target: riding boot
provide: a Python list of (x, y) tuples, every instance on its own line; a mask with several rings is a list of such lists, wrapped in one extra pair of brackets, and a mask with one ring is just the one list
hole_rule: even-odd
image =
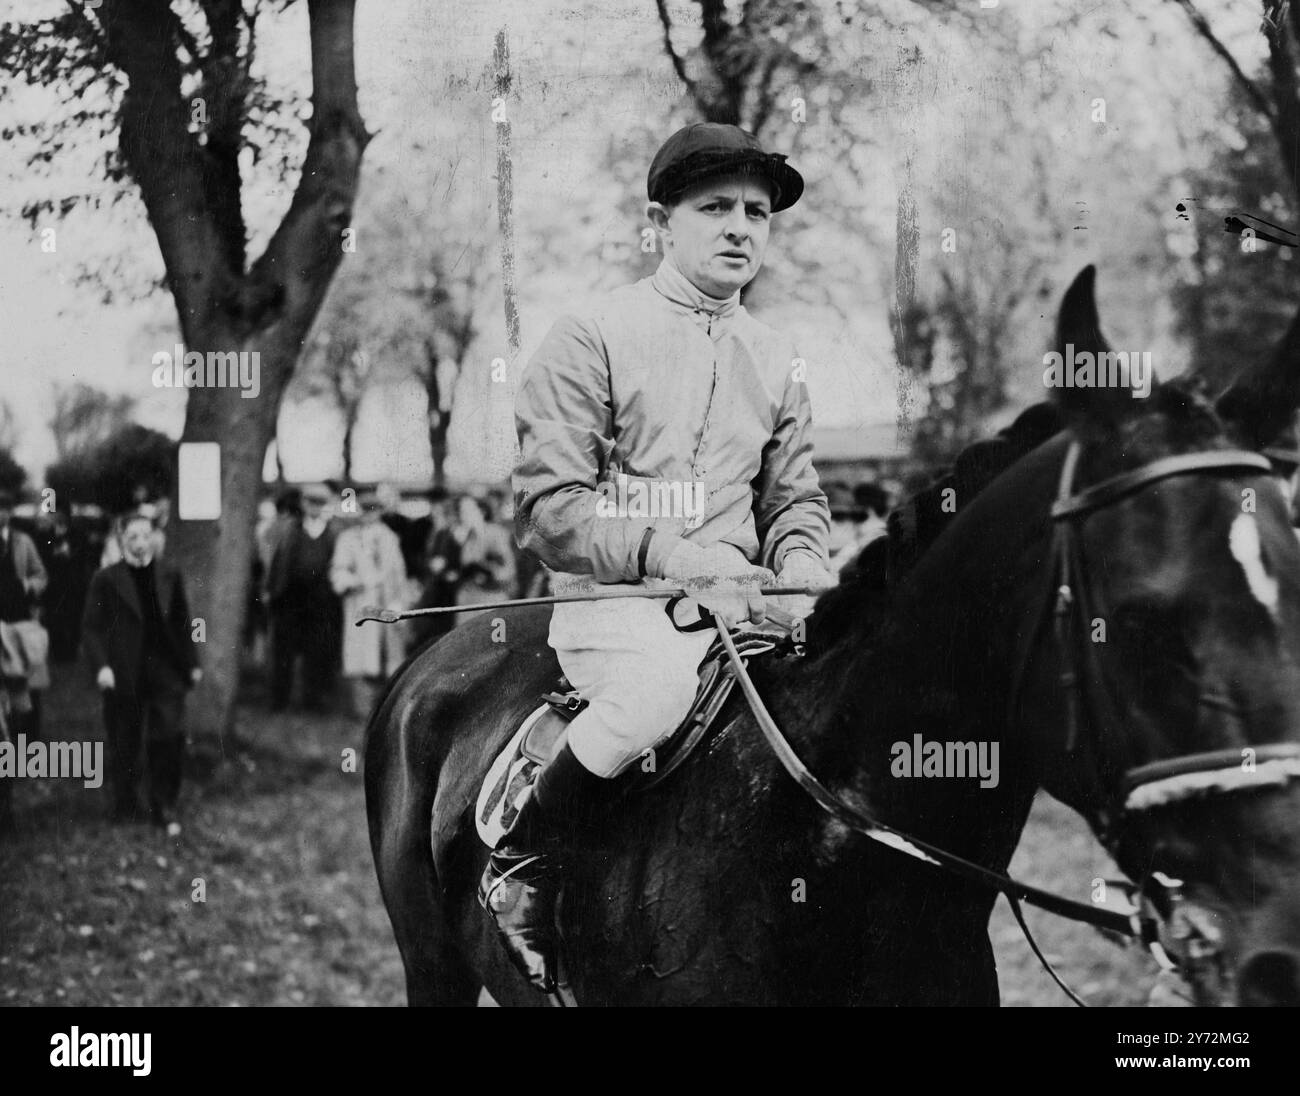
[(525, 978), (544, 993), (554, 992), (557, 984), (558, 939), (555, 914), (564, 860), (572, 848), (572, 835), (593, 833), (602, 808), (618, 790), (614, 781), (597, 776), (580, 763), (567, 744), (541, 771), (511, 830), (503, 836), (490, 857), (479, 886), (479, 901), (494, 919), (508, 955)]

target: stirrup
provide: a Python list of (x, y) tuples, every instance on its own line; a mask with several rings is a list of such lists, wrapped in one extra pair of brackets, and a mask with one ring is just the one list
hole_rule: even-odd
[(503, 872), (497, 872), (493, 860), (494, 852), (489, 858), (478, 888), (478, 899), (481, 906), (486, 910), (493, 912), (492, 903), (493, 897), (501, 885), (507, 881), (515, 873), (541, 860), (542, 854), (533, 854), (527, 856)]

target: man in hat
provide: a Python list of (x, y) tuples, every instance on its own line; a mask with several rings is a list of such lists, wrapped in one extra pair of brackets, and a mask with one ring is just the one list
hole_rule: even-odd
[(331, 497), (328, 488), (314, 484), (302, 490), (302, 517), (291, 520), (275, 547), (267, 581), (272, 630), (271, 710), (283, 710), (289, 703), (295, 662), (301, 656), (304, 706), (313, 710), (323, 710), (333, 692), (341, 639), (341, 606), (329, 576), (337, 534), (336, 525), (325, 512)]
[(182, 717), (186, 691), (201, 679), (181, 572), (157, 556), (156, 519), (139, 509), (124, 517), (120, 529), (121, 560), (95, 573), (88, 590), (82, 633), (86, 656), (104, 698), (104, 711), (110, 749), (115, 821), (133, 821), (138, 807), (141, 746), (145, 754), (151, 820), (174, 835), (180, 832), (175, 812), (181, 785), (184, 744)]
[[(671, 617), (664, 601), (635, 598), (558, 604), (553, 611), (549, 640), (569, 680), (588, 701), (489, 862), (479, 890), (514, 963), (531, 982), (547, 993), (556, 986), (555, 877), (574, 837), (592, 834), (608, 809), (618, 773), (649, 754), (684, 716), (697, 691), (697, 668), (713, 637), (702, 609), (727, 626), (766, 618), (760, 585), (823, 586), (831, 582), (826, 570), (829, 511), (813, 465), (805, 367), (790, 339), (751, 317), (738, 298), (762, 267), (772, 216), (797, 202), (804, 182), (783, 156), (766, 152), (752, 135), (734, 126), (704, 123), (680, 129), (661, 148), (649, 168), (647, 215), (663, 243), (665, 256), (653, 276), (615, 291), (556, 322), (523, 374), (515, 410), (522, 455), (514, 475), (517, 539), (553, 570), (557, 594), (583, 587), (688, 587), (694, 596)], [(810, 598), (783, 607), (806, 613)]]

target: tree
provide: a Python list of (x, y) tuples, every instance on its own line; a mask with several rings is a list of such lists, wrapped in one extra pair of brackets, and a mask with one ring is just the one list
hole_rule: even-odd
[(16, 446), (20, 433), (13, 410), (8, 401), (0, 398), (0, 449), (11, 450)]
[[(24, 130), (39, 142), (30, 159), (45, 162), (94, 123), (119, 138), (106, 170), (110, 180), (134, 185), (158, 243), (183, 340), (188, 351), (257, 353), (260, 366), (260, 396), (243, 399), (238, 388), (190, 388), (182, 443), (215, 442), (221, 446), (219, 521), (178, 521), (170, 546), (191, 579), (193, 611), (207, 622), (204, 683), (193, 713), (200, 732), (224, 733), (233, 718), (239, 647), (261, 470), (284, 392), (346, 245), (362, 156), (369, 139), (358, 110), (353, 51), (354, 0), (307, 0), (312, 86), (308, 139), (292, 200), (259, 257), (250, 260), (242, 187), (260, 158), (293, 146), (281, 120), (300, 105), (278, 100), (253, 73), (258, 20), (266, 6), (256, 0), (105, 0), (98, 6), (75, 4), (53, 20), (0, 25), (0, 71), (15, 80), (56, 90), (64, 105), (56, 121)], [(52, 198), (24, 209), (30, 219), (63, 211), (65, 203)]]
[(136, 500), (137, 491), (142, 489), (147, 498), (172, 497), (174, 490), (174, 472), (176, 461), (176, 443), (160, 432), (129, 422), (114, 430), (109, 436), (65, 457), (46, 469), (46, 484), (54, 489), (62, 510), (67, 502), (92, 503), (111, 513), (119, 513), (129, 509)]
[(84, 382), (65, 384), (54, 382), (54, 410), (48, 424), (53, 436), (59, 460), (65, 460), (77, 453), (88, 450), (128, 423), (135, 406), (134, 399), (126, 395), (112, 396)]
[(16, 495), (22, 490), (27, 478), (27, 472), (14, 458), (9, 448), (0, 445), (0, 490), (8, 491)]
[(358, 228), (368, 242), (332, 285), (290, 399), (325, 396), (338, 406), (344, 420), (345, 478), (351, 478), (351, 436), (366, 389), (415, 376), (422, 384), (428, 399), (429, 437), (435, 483), (442, 485), (455, 388), (470, 348), (479, 334), (479, 325), (493, 285), (490, 258), (493, 204), (472, 188), (428, 188), (420, 202), (405, 181), (379, 165), (369, 181), (364, 224)]
[(1300, 135), (1300, 6), (1265, 2), (1259, 31), (1267, 46), (1263, 71), (1252, 75), (1249, 62), (1240, 62), (1200, 8), (1189, 0), (1176, 0), (1199, 36), (1222, 62), (1231, 78), (1223, 117), (1239, 139), (1217, 145), (1207, 167), (1193, 174), (1184, 216), (1188, 223), (1184, 260), (1191, 270), (1174, 300), (1182, 319), (1193, 332), (1196, 368), (1225, 388), (1236, 372), (1271, 353), (1279, 334), (1294, 316), (1297, 276), (1294, 245), (1300, 244), (1300, 170), (1295, 151)]

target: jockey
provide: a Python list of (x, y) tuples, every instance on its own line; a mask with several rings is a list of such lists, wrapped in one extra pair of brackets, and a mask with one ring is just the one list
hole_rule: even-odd
[[(514, 825), (493, 851), (478, 891), (518, 969), (545, 993), (556, 987), (558, 873), (572, 837), (592, 835), (613, 797), (614, 777), (653, 749), (685, 716), (698, 688), (697, 670), (713, 636), (705, 610), (724, 626), (765, 619), (767, 610), (759, 585), (828, 586), (829, 507), (813, 465), (805, 368), (790, 339), (753, 318), (738, 299), (762, 266), (772, 215), (796, 203), (804, 182), (782, 155), (766, 153), (754, 136), (735, 126), (700, 122), (677, 131), (660, 149), (649, 168), (647, 215), (663, 244), (664, 256), (654, 275), (614, 291), (558, 319), (524, 371), (515, 408), (521, 455), (514, 473), (517, 541), (553, 570), (553, 590), (686, 587), (693, 595), (670, 616), (665, 601), (635, 598), (556, 604), (548, 638), (569, 681), (588, 702), (539, 776)], [(783, 599), (785, 612), (806, 616), (812, 597)]]

